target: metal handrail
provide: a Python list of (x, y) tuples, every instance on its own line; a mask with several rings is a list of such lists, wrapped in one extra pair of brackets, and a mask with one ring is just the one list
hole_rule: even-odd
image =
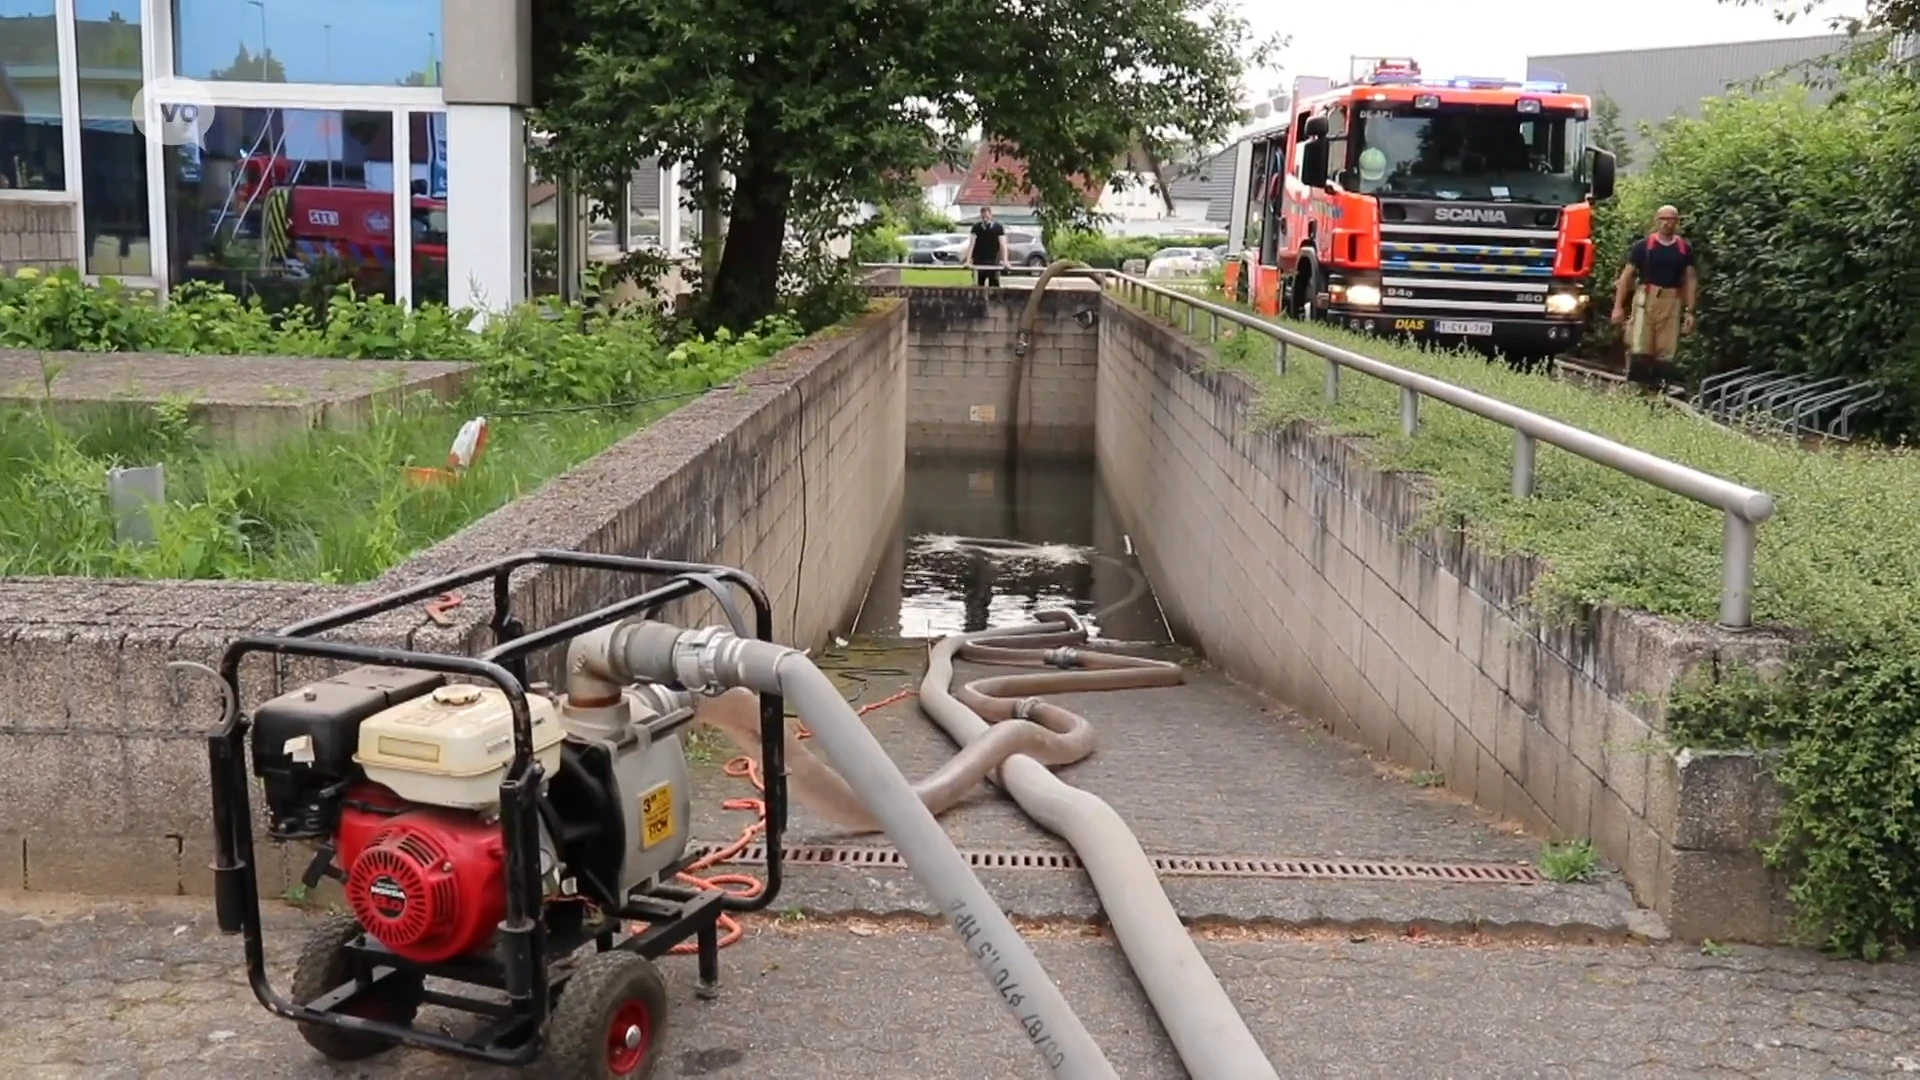
[[(1216, 341), (1223, 321), (1263, 334), (1276, 342), (1276, 371), (1285, 374), (1287, 349), (1295, 347), (1326, 361), (1325, 392), (1329, 402), (1338, 402), (1340, 370), (1347, 368), (1400, 387), (1402, 432), (1410, 437), (1417, 433), (1420, 398), (1430, 398), (1507, 427), (1515, 432), (1511, 491), (1515, 498), (1531, 498), (1535, 489), (1537, 443), (1543, 442), (1667, 491), (1721, 510), (1724, 518), (1719, 624), (1732, 630), (1751, 627), (1756, 526), (1775, 515), (1775, 502), (1768, 494), (1628, 446), (1485, 395), (1318, 340), (1253, 315), (1117, 271), (1084, 269), (1071, 272), (1118, 285), (1129, 300), (1159, 315), (1159, 298), (1164, 298), (1169, 319), (1178, 305), (1185, 307), (1188, 333), (1194, 332), (1197, 314), (1208, 315), (1209, 338)], [(941, 269), (920, 264), (868, 264), (873, 269)]]

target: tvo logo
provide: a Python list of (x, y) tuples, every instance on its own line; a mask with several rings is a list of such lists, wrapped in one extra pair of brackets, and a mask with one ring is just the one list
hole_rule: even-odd
[(204, 150), (206, 137), (214, 122), (215, 114), (211, 91), (203, 84), (193, 80), (171, 77), (144, 84), (132, 99), (130, 112), (135, 125), (147, 138), (168, 146), (191, 146)]

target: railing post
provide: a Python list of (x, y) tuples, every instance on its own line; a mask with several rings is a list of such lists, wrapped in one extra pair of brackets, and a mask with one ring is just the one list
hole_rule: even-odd
[(1195, 334), (1195, 324), (1196, 308), (1190, 303), (1186, 305), (1186, 332), (1189, 337)]
[(1220, 334), (1220, 321), (1217, 313), (1209, 311), (1209, 337), (1210, 341), (1217, 344)]
[(1419, 423), (1419, 394), (1410, 388), (1402, 387), (1400, 397), (1400, 408), (1401, 428), (1403, 436), (1410, 438), (1417, 434)]
[(1328, 403), (1338, 403), (1340, 395), (1340, 368), (1338, 363), (1328, 358), (1326, 362), (1325, 375), (1325, 395)]
[(1533, 496), (1535, 482), (1535, 456), (1536, 440), (1526, 432), (1514, 429), (1514, 448), (1511, 490), (1514, 499), (1525, 499)]
[(1719, 621), (1721, 626), (1730, 629), (1745, 629), (1751, 626), (1753, 577), (1757, 530), (1753, 523), (1729, 511), (1725, 516), (1723, 547), (1723, 578)]
[(1286, 375), (1288, 353), (1286, 340), (1276, 339), (1275, 343), (1276, 347), (1274, 365), (1276, 375), (1282, 376)]

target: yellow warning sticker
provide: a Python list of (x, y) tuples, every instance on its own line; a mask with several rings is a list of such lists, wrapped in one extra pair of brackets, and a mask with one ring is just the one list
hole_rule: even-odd
[(642, 849), (650, 848), (673, 836), (675, 831), (672, 784), (664, 783), (641, 795), (641, 811), (643, 840)]

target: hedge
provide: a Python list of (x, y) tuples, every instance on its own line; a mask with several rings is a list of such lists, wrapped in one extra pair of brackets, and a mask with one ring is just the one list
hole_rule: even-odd
[[(1701, 263), (1702, 295), (1697, 334), (1684, 342), (1677, 362), (1695, 380), (1713, 370), (1748, 365), (1813, 376), (1884, 380), (1890, 396), (1868, 430), (1882, 437), (1908, 436), (1920, 428), (1920, 88), (1907, 77), (1857, 73), (1849, 76), (1832, 104), (1815, 104), (1799, 86), (1709, 100), (1701, 118), (1673, 120), (1654, 132), (1654, 152), (1645, 172), (1625, 179), (1618, 197), (1598, 214), (1599, 280), (1609, 289), (1630, 244), (1649, 229), (1655, 208), (1668, 202), (1682, 210), (1684, 234), (1696, 249)], [(1605, 320), (1611, 303), (1603, 296), (1595, 306), (1597, 319)]]

